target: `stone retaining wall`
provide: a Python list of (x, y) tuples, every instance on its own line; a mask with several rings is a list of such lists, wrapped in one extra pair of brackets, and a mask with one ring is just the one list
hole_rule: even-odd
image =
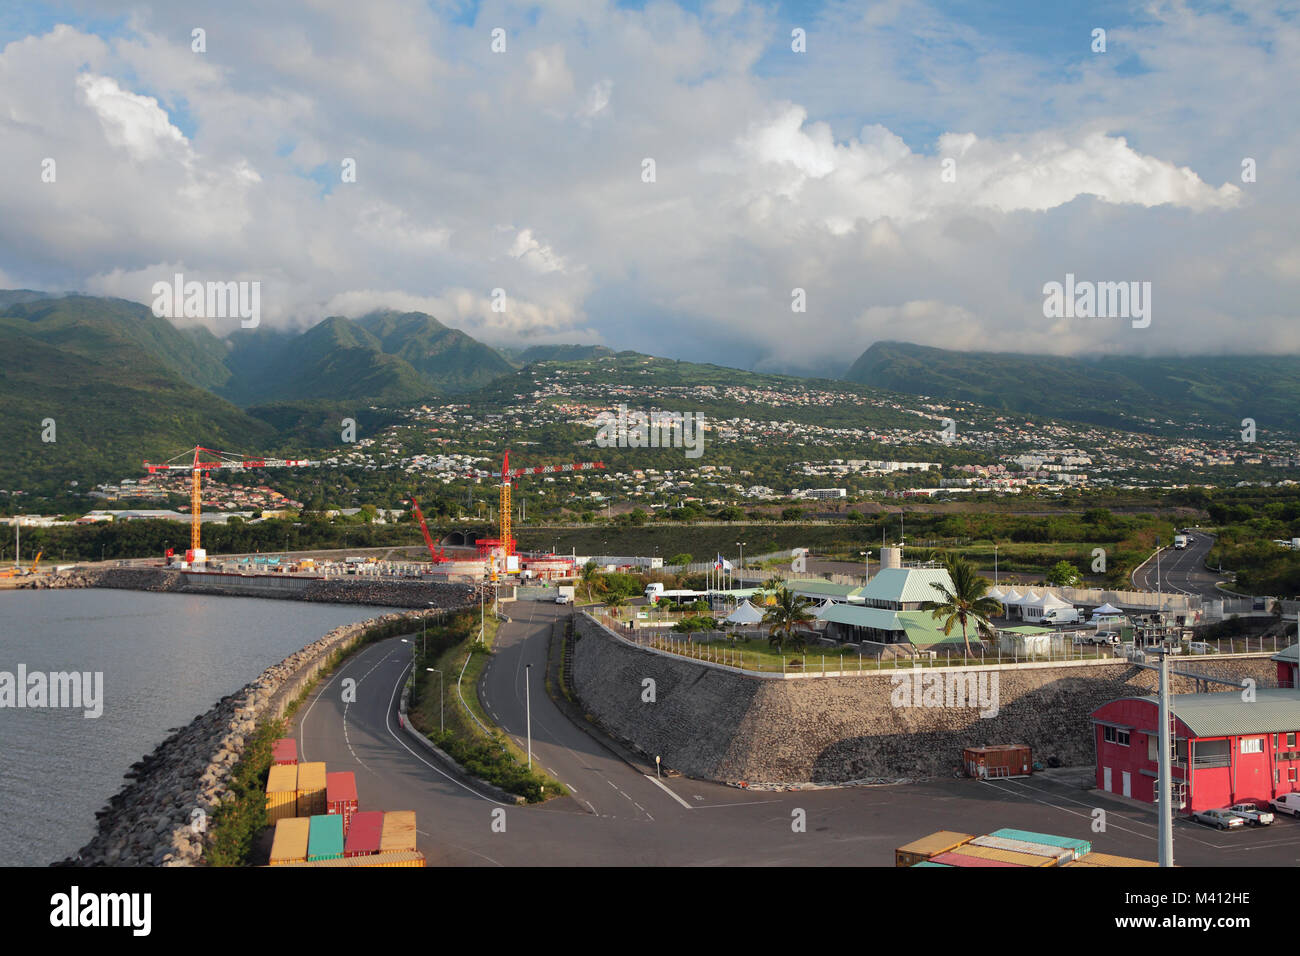
[[(488, 600), (493, 595), (489, 586), (416, 581), (384, 581), (296, 578), (278, 578), (271, 576), (190, 573), (160, 568), (111, 568), (107, 569), (86, 569), (35, 578), (29, 585), (34, 588), (72, 588), (95, 587), (163, 592), (212, 594), (229, 596), (272, 597), (280, 599), (379, 606), (423, 608), (431, 605), (440, 608), (459, 607), (479, 600), (479, 589), (484, 588)], [(285, 588), (285, 582), (295, 583), (294, 588)]]
[(187, 866), (199, 863), (205, 848), (206, 830), (195, 825), (195, 809), (209, 822), (213, 813), (232, 793), (229, 786), (230, 772), (243, 754), (245, 743), (259, 722), (281, 718), (289, 705), (320, 672), (334, 651), (353, 647), (369, 627), (408, 618), (417, 630), (420, 614), (389, 613), (365, 621), (336, 627), (317, 641), (266, 669), (256, 680), (223, 699), (184, 728), (172, 734), (126, 774), (128, 782), (97, 815), (99, 821), (96, 836), (74, 856), (55, 865), (142, 865)]
[[(1037, 760), (1055, 756), (1065, 766), (1090, 766), (1095, 758), (1090, 713), (1104, 703), (1123, 696), (1144, 696), (1154, 692), (1155, 674), (1121, 659), (1084, 664), (1024, 664), (973, 669), (998, 673), (997, 716), (982, 719), (977, 708), (892, 706), (894, 686), (889, 672), (795, 680), (754, 677), (630, 645), (585, 614), (577, 615), (572, 683), (586, 710), (611, 734), (651, 759), (660, 754), (665, 765), (692, 776), (729, 782), (796, 783), (951, 776), (965, 746), (1006, 743), (1029, 744)], [(1265, 687), (1276, 677), (1275, 664), (1264, 655), (1176, 661), (1178, 667), (1220, 677), (1252, 678)], [(1196, 691), (1190, 679), (1172, 676), (1170, 685), (1176, 694)], [(643, 702), (645, 678), (654, 679), (655, 703)]]

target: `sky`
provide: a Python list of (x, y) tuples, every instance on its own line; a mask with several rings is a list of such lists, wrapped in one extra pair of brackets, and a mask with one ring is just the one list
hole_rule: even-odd
[[(755, 3), (739, 0), (509, 3), (390, 0), (10, 3), (0, 6), (0, 286), (111, 295), (150, 304), (155, 281), (259, 281), (263, 326), (304, 328), (329, 315), (357, 316), (380, 307), (423, 311), (494, 346), (577, 342), (765, 371), (837, 375), (876, 340), (1039, 355), (1300, 354), (1300, 229), (1300, 2), (953, 2)], [(1045, 284), (1075, 282), (1150, 282), (1150, 319), (1045, 315)], [(200, 319), (218, 336), (240, 334), (238, 319)]]

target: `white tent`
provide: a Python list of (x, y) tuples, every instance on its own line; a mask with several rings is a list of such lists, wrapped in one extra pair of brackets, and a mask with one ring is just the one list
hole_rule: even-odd
[(1064, 601), (1054, 594), (1048, 592), (1042, 597), (1041, 605), (1044, 609), (1072, 607), (1074, 606), (1068, 602)]
[(1031, 590), (1023, 595), (1016, 603), (1023, 608), (1027, 606), (1040, 606), (1042, 599), (1035, 591)]
[(834, 602), (828, 599), (815, 609), (813, 613), (816, 620), (821, 620), (830, 609), (835, 606)]
[(1005, 593), (999, 588), (995, 586), (996, 587), (990, 587), (986, 592), (985, 596), (995, 600), (1002, 601)]
[(1112, 605), (1108, 602), (1097, 608), (1092, 612), (1092, 616), (1095, 617), (1110, 615), (1118, 615), (1123, 614), (1122, 610)]
[(763, 613), (753, 606), (748, 600), (743, 600), (725, 619), (725, 623), (751, 625), (761, 622), (763, 618)]
[(1000, 599), (1003, 604), (1010, 606), (1018, 605), (1022, 598), (1022, 596), (1014, 587), (1004, 593)]

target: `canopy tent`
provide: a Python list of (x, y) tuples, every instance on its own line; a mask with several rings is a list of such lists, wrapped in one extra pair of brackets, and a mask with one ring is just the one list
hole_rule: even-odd
[(1035, 591), (1029, 590), (1015, 603), (1022, 608), (1030, 606), (1041, 606), (1042, 599)]
[(995, 586), (990, 588), (986, 591), (985, 596), (995, 600), (1002, 601), (1004, 597), (1004, 592), (999, 588)]
[(1114, 606), (1108, 602), (1097, 608), (1092, 613), (1093, 617), (1112, 615), (1119, 615), (1124, 614), (1122, 610)]
[(744, 599), (725, 619), (726, 623), (734, 624), (753, 625), (761, 622), (764, 614)]
[(1045, 609), (1073, 607), (1073, 605), (1061, 599), (1051, 592), (1044, 594), (1040, 605)]
[(1014, 587), (1004, 593), (1000, 599), (1003, 604), (1008, 606), (1017, 605), (1023, 597)]

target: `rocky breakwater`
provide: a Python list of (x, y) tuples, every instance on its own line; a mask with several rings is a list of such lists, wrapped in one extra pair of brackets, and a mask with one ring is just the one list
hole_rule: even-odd
[(418, 630), (420, 614), (393, 613), (333, 629), (322, 638), (265, 670), (260, 676), (170, 736), (125, 775), (128, 781), (99, 813), (96, 836), (74, 856), (55, 865), (188, 866), (201, 862), (213, 812), (233, 795), (229, 786), (232, 769), (244, 753), (245, 744), (260, 721), (277, 719), (326, 664), (334, 651), (353, 647), (369, 628), (407, 619)]

